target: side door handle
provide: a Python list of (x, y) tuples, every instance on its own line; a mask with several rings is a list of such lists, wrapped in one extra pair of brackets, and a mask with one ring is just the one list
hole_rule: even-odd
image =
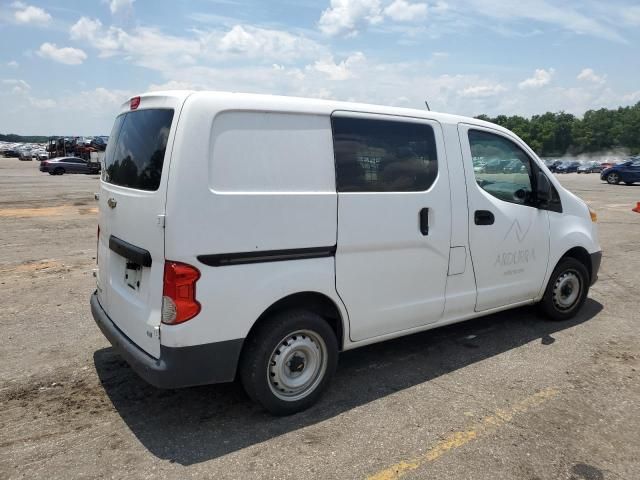
[(474, 214), (474, 220), (476, 225), (491, 225), (495, 222), (495, 218), (492, 212), (485, 210), (477, 210)]
[(429, 231), (429, 208), (422, 208), (419, 213), (419, 219), (420, 231), (423, 236), (424, 236), (428, 235)]

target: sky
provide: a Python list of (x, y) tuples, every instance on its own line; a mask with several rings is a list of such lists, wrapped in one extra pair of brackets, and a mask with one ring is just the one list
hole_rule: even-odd
[(465, 115), (500, 114), (529, 116), (550, 111), (566, 111), (581, 116), (586, 110), (632, 105), (640, 101), (640, 5), (639, 1), (543, 0), (171, 0), (114, 0), (0, 1), (0, 133), (52, 135), (108, 135), (119, 105), (138, 92), (172, 89), (200, 89), (280, 94), (422, 108), (426, 99), (432, 110)]

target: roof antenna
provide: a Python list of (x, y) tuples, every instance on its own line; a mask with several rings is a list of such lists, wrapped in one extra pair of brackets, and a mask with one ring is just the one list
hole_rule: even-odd
[(424, 102), (428, 111), (430, 111), (430, 108), (428, 103), (425, 99), (425, 102)]

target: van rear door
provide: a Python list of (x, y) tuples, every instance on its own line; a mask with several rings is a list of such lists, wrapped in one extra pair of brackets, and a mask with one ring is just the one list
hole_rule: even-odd
[(186, 95), (172, 96), (148, 96), (136, 97), (126, 104), (115, 122), (106, 151), (100, 191), (98, 258), (99, 267), (98, 284), (98, 298), (103, 308), (114, 323), (125, 335), (151, 356), (158, 358), (160, 353), (159, 328), (161, 319), (164, 261), (164, 219), (169, 163), (178, 115)]

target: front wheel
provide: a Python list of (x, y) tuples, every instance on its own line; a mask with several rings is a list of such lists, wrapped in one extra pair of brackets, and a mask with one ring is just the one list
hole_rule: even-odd
[(589, 274), (586, 268), (581, 262), (574, 258), (569, 257), (560, 261), (554, 270), (550, 278), (542, 300), (540, 303), (541, 310), (551, 319), (560, 321), (569, 319), (575, 316), (585, 302), (588, 293), (590, 282)]
[(274, 415), (288, 415), (307, 409), (317, 401), (331, 380), (337, 365), (338, 345), (335, 333), (322, 317), (312, 312), (304, 310), (291, 310), (277, 313), (260, 324), (248, 339), (244, 347), (240, 367), (240, 379), (247, 394)]
[(606, 178), (606, 181), (610, 184), (617, 184), (620, 182), (620, 178), (618, 174), (616, 173), (609, 173)]

